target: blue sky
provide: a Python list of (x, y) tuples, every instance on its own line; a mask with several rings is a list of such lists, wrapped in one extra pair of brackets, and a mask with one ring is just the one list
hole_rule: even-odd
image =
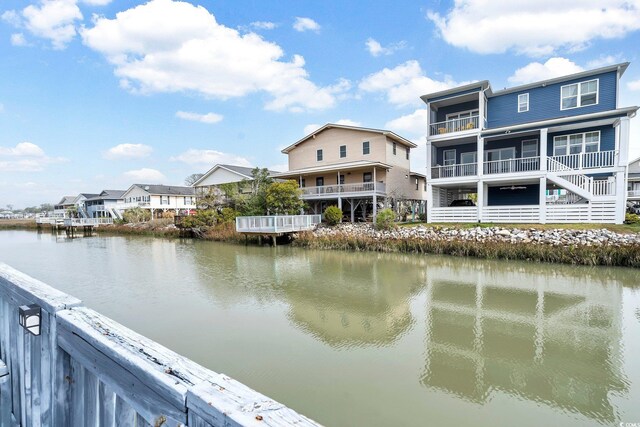
[[(508, 4), (493, 0), (424, 1), (371, 2), (265, 1), (191, 1), (153, 0), (148, 2), (97, 0), (3, 0), (0, 9), (0, 204), (21, 207), (56, 201), (66, 194), (126, 188), (134, 182), (182, 184), (186, 175), (205, 171), (218, 162), (284, 169), (287, 158), (279, 150), (299, 139), (308, 131), (330, 121), (380, 128), (389, 128), (419, 144), (411, 164), (416, 171), (424, 172), (424, 112), (419, 95), (475, 80), (489, 79), (496, 89), (624, 61), (632, 62), (622, 81), (620, 106), (640, 105), (640, 1), (604, 0), (555, 1), (525, 0)], [(632, 119), (631, 158), (640, 156), (640, 125)]]

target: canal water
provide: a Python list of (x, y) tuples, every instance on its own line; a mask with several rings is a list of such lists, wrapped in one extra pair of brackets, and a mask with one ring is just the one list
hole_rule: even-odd
[(98, 237), (69, 239), (26, 231), (0, 231), (0, 260), (82, 300), (85, 304), (217, 372), (222, 372), (328, 426), (553, 426), (614, 425), (640, 422), (640, 271), (620, 268), (590, 268), (515, 262), (497, 262), (452, 257), (301, 250), (289, 247), (249, 247), (209, 242), (136, 237)]

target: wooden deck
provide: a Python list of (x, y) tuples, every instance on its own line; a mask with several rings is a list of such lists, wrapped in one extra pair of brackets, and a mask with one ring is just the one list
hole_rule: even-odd
[(245, 216), (236, 218), (236, 231), (240, 233), (266, 235), (277, 235), (302, 231), (313, 230), (321, 221), (321, 215), (286, 215), (284, 216)]
[[(83, 306), (81, 301), (0, 263), (0, 425), (23, 426), (192, 426), (204, 427), (241, 426), (318, 426), (318, 424), (225, 375), (211, 371), (98, 313)], [(41, 308), (41, 335), (35, 336), (25, 331), (18, 323), (18, 306), (36, 304)]]

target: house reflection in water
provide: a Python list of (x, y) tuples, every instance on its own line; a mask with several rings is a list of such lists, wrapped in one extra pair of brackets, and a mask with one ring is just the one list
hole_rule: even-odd
[(628, 385), (623, 373), (620, 344), (622, 287), (617, 283), (585, 283), (585, 277), (556, 274), (549, 270), (536, 274), (519, 272), (517, 268), (497, 270), (480, 266), (476, 270), (433, 267), (429, 269), (427, 283), (426, 362), (421, 381), (425, 386), (443, 391), (478, 404), (489, 402), (495, 393), (501, 392), (523, 399), (538, 402), (604, 422), (612, 422), (617, 419), (615, 408), (609, 400), (612, 392), (625, 392)]
[(424, 289), (426, 270), (418, 267), (426, 265), (425, 260), (414, 257), (369, 254), (351, 254), (347, 257), (338, 252), (315, 252), (313, 256), (314, 262), (309, 264), (308, 277), (288, 277), (283, 286), (290, 309), (290, 318), (295, 325), (316, 338), (335, 348), (345, 347), (384, 346), (394, 342), (414, 324), (410, 303), (411, 298)]

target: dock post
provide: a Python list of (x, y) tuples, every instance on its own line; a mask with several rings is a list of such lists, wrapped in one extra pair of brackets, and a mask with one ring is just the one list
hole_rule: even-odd
[(276, 235), (274, 235), (276, 234), (272, 235), (272, 246), (275, 247), (277, 246), (276, 239)]

